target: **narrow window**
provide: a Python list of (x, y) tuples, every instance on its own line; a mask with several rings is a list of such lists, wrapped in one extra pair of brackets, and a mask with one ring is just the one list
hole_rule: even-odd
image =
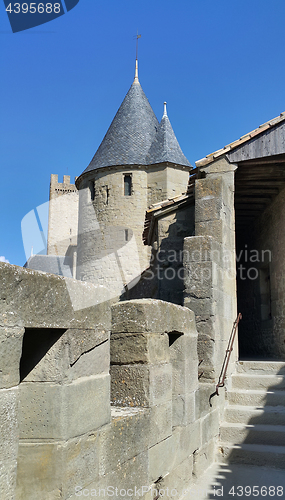
[(128, 229), (125, 229), (125, 241), (128, 241), (129, 238)]
[(124, 174), (124, 195), (127, 196), (131, 196), (132, 192), (132, 176), (129, 174)]
[(90, 191), (90, 195), (91, 201), (94, 201), (95, 197), (95, 186), (94, 181), (90, 181), (89, 186)]

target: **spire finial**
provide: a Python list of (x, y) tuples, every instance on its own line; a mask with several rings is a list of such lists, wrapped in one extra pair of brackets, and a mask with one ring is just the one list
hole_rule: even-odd
[(136, 58), (135, 70), (135, 74), (134, 83), (139, 83), (138, 74), (138, 61)]
[(138, 34), (138, 30), (137, 29), (136, 42), (136, 57), (135, 74), (134, 83), (139, 83), (138, 74), (138, 39), (141, 38), (141, 35)]
[(163, 117), (167, 117), (167, 106), (166, 108), (167, 102), (164, 102), (164, 110)]

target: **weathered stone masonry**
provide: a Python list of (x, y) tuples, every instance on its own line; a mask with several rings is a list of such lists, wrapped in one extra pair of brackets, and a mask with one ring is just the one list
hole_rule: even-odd
[[(214, 446), (219, 427), (219, 407), (209, 408), (208, 399), (211, 389), (204, 384), (201, 390), (198, 383), (197, 335), (194, 316), (190, 309), (157, 300), (145, 299), (118, 303), (112, 306), (106, 302), (84, 309), (74, 311), (67, 289), (65, 278), (24, 269), (1, 263), (0, 331), (1, 335), (1, 410), (4, 417), (1, 421), (1, 447), (4, 451), (1, 472), (1, 499), (75, 499), (80, 488), (91, 489), (113, 487), (124, 488), (149, 487), (159, 480), (161, 487), (176, 489), (180, 495), (193, 475), (213, 461)], [(93, 284), (72, 281), (78, 295), (92, 295), (95, 303), (97, 289)], [(146, 500), (154, 498), (150, 492), (143, 495)], [(111, 394), (109, 379), (109, 368), (111, 376)]]

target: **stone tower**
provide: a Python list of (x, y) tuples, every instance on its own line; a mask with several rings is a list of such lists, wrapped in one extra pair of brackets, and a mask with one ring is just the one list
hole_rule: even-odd
[(145, 213), (151, 204), (186, 192), (189, 172), (192, 167), (182, 152), (167, 116), (165, 103), (163, 118), (159, 123), (139, 82), (138, 75), (138, 63), (136, 59), (135, 78), (98, 149), (89, 165), (77, 179), (76, 184), (79, 191), (79, 207), (77, 265), (77, 279), (91, 281), (111, 291), (112, 296), (118, 296), (123, 292), (126, 285), (139, 276), (141, 272), (149, 266), (149, 249), (143, 245), (142, 236)]

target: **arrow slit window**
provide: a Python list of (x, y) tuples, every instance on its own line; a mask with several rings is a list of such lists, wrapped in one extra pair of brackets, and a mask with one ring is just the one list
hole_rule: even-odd
[(124, 174), (124, 196), (131, 196), (132, 194), (132, 178), (131, 174)]

